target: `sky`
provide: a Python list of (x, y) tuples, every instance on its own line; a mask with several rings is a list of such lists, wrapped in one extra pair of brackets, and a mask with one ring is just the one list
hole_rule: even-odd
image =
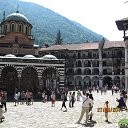
[(40, 5), (44, 7), (48, 8), (57, 13), (69, 19), (77, 22), (95, 32), (101, 35), (102, 35), (110, 41), (119, 41), (123, 40), (123, 32), (118, 30), (118, 29), (115, 22), (117, 20), (128, 17), (128, 4), (127, 0), (19, 0), (21, 1), (32, 2)]

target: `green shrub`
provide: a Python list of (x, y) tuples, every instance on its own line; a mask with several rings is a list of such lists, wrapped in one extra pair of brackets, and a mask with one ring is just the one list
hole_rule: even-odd
[(128, 119), (121, 119), (118, 123), (120, 127), (121, 128), (128, 128)]

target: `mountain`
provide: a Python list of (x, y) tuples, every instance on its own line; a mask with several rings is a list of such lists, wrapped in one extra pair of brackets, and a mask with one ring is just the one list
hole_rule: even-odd
[(48, 44), (50, 45), (55, 43), (57, 33), (58, 33), (59, 29), (61, 33), (61, 37), (63, 38), (63, 43), (77, 43), (101, 41), (103, 37), (103, 36), (96, 33), (78, 23), (70, 20), (60, 15), (49, 9), (34, 3), (20, 1), (18, 0), (0, 0), (0, 20), (2, 20), (3, 16), (3, 12), (5, 11), (6, 16), (17, 11), (17, 5), (19, 5), (19, 12), (24, 15), (28, 18), (30, 22), (33, 26), (32, 34), (34, 35), (35, 40), (35, 44), (41, 45)]

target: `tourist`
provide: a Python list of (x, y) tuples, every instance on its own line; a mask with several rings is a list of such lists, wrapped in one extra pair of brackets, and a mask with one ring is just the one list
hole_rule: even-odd
[(74, 107), (74, 104), (76, 100), (75, 96), (75, 92), (73, 92), (71, 99), (71, 103), (72, 101), (71, 106), (72, 107)]
[(30, 103), (32, 106), (34, 101), (33, 96), (33, 92), (31, 90), (30, 95), (30, 101), (31, 99)]
[(108, 106), (109, 102), (107, 101), (106, 100), (104, 109), (105, 115), (106, 120), (104, 121), (108, 122), (108, 113), (109, 107)]
[(43, 91), (42, 94), (42, 101), (44, 104), (45, 100), (45, 91)]
[(86, 111), (86, 115), (85, 124), (87, 124), (89, 117), (89, 107), (93, 106), (92, 105), (92, 101), (89, 97), (89, 93), (86, 94), (83, 90), (83, 95), (81, 94), (83, 100), (82, 107), (81, 114), (78, 121), (77, 122), (78, 125), (81, 121)]
[(21, 104), (24, 104), (25, 100), (25, 92), (23, 90), (21, 93)]
[(69, 99), (69, 106), (71, 109), (72, 97), (72, 92), (69, 92), (69, 97), (68, 95)]
[(56, 97), (54, 92), (53, 91), (51, 96), (52, 102), (52, 107), (55, 107), (55, 101)]
[(89, 120), (92, 121), (92, 117), (93, 115), (92, 110), (94, 102), (93, 101), (94, 99), (92, 94), (89, 94), (89, 98), (92, 100), (92, 104), (89, 108)]
[(15, 102), (14, 106), (17, 106), (18, 104), (18, 95), (15, 91), (14, 98), (14, 102)]
[(3, 107), (4, 105), (5, 111), (6, 113), (7, 110), (6, 104), (7, 100), (7, 92), (5, 91), (3, 91), (1, 99), (1, 103)]
[(63, 93), (62, 98), (62, 105), (61, 110), (62, 110), (64, 106), (65, 110), (64, 112), (67, 112), (67, 108), (65, 102), (66, 104), (67, 98), (67, 97), (65, 93)]
[(27, 102), (26, 103), (27, 105), (31, 105), (31, 92), (27, 90), (26, 95)]
[(125, 103), (126, 105), (127, 97), (127, 92), (124, 90), (122, 90), (121, 94), (123, 97)]
[(0, 105), (0, 122), (4, 121), (2, 120), (5, 119), (4, 114), (3, 116), (4, 110), (3, 109), (3, 105)]
[(121, 95), (119, 100), (117, 97), (116, 102), (117, 100), (118, 104), (117, 108), (122, 109), (126, 109), (127, 107), (124, 100), (123, 96)]
[(77, 101), (80, 101), (80, 94), (81, 96), (80, 92), (81, 93), (79, 89), (77, 92)]

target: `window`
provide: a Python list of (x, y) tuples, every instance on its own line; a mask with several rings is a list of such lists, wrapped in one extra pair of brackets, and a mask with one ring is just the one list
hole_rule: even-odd
[(4, 32), (7, 33), (7, 24), (5, 24), (4, 27)]
[(26, 25), (26, 35), (28, 35), (28, 27)]
[(11, 25), (10, 32), (14, 32), (15, 28), (15, 24), (13, 23), (11, 23)]
[(19, 24), (19, 32), (23, 32), (23, 24)]

